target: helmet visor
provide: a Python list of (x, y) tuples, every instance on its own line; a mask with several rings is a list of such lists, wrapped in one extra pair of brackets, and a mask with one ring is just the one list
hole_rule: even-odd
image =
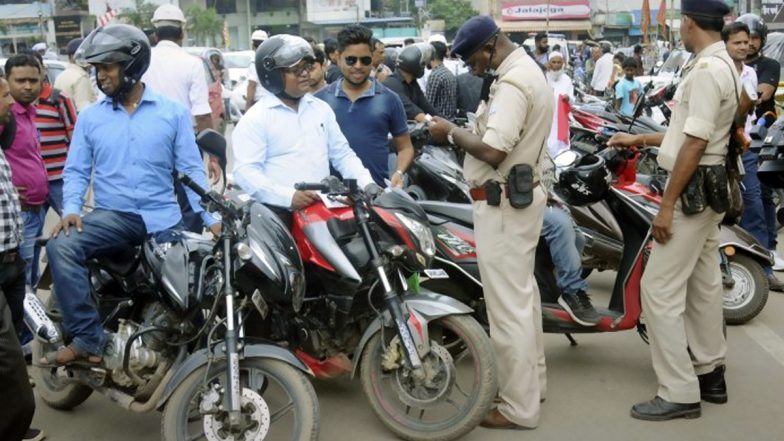
[(303, 59), (308, 59), (312, 62), (315, 57), (311, 46), (307, 41), (300, 37), (289, 35), (283, 35), (279, 36), (284, 40), (283, 46), (278, 49), (273, 56), (276, 66), (287, 68), (295, 66)]
[(101, 32), (101, 28), (92, 33), (79, 48), (77, 54), (81, 52), (85, 62), (92, 64), (106, 64), (128, 62), (132, 57), (131, 53), (132, 45), (130, 42), (122, 40), (105, 32)]

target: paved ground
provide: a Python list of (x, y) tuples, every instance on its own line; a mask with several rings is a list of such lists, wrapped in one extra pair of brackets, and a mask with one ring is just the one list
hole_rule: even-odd
[[(475, 430), (466, 437), (465, 441), (540, 440), (640, 440), (781, 441), (784, 436), (784, 321), (784, 295), (772, 293), (764, 312), (748, 325), (728, 329), (729, 350), (727, 381), (729, 386), (730, 402), (722, 406), (704, 404), (702, 419), (661, 423), (639, 422), (628, 417), (629, 408), (634, 402), (649, 398), (655, 393), (655, 378), (651, 367), (648, 349), (635, 332), (577, 336), (579, 346), (571, 347), (563, 336), (547, 335), (545, 340), (547, 357), (549, 390), (539, 429), (531, 432)], [(160, 413), (139, 415), (123, 410), (96, 393), (85, 404), (70, 412), (56, 411), (39, 402), (34, 425), (45, 430), (53, 441), (101, 440), (112, 441), (159, 440)], [(359, 383), (346, 380), (316, 383), (321, 409), (321, 439), (327, 441), (345, 440), (349, 437), (356, 440), (396, 440), (380, 423), (367, 405)], [(593, 275), (589, 280), (592, 291), (609, 293), (614, 272)], [(596, 303), (605, 301), (606, 297), (598, 293)]]

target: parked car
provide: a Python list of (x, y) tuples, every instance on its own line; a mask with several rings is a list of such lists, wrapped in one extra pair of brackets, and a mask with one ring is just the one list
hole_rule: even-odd
[(231, 90), (234, 90), (238, 84), (244, 82), (247, 78), (248, 72), (248, 68), (255, 60), (255, 52), (251, 50), (242, 51), (224, 52), (223, 54), (223, 58), (225, 62), (225, 67), (228, 69), (229, 79), (230, 80), (228, 85)]
[[(67, 63), (57, 60), (44, 59), (44, 64), (47, 68), (47, 74), (50, 84), (54, 84), (55, 80), (67, 67)], [(7, 58), (0, 58), (0, 75), (5, 76), (4, 68)]]

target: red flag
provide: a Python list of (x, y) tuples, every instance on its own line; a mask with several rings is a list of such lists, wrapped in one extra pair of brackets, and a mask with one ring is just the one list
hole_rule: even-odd
[(557, 100), (558, 112), (558, 118), (557, 122), (558, 126), (557, 135), (557, 139), (565, 143), (568, 143), (570, 138), (569, 125), (569, 115), (571, 111), (571, 106), (568, 99), (564, 99), (561, 95), (561, 99)]
[(666, 28), (666, 18), (667, 20), (666, 13), (666, 0), (661, 0), (659, 8), (657, 17), (657, 21), (663, 32)]
[(651, 22), (651, 13), (650, 9), (649, 0), (643, 0), (641, 12), (641, 16), (640, 29), (643, 36), (643, 42), (647, 45), (649, 40), (648, 37), (649, 29)]

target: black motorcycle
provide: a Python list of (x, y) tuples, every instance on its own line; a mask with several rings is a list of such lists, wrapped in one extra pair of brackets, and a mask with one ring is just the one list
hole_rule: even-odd
[(415, 157), (407, 172), (408, 185), (404, 189), (414, 200), (440, 200), (461, 203), (470, 203), (469, 186), (464, 178), (461, 163), (461, 155), (451, 146), (432, 145), (427, 124), (409, 124), (409, 131), (415, 151)]
[[(178, 242), (163, 244), (150, 240), (113, 257), (93, 259), (88, 263), (92, 296), (109, 340), (100, 365), (90, 366), (74, 364), (63, 367), (36, 366), (31, 370), (39, 396), (48, 406), (65, 411), (77, 407), (95, 391), (133, 412), (163, 411), (161, 434), (165, 441), (193, 439), (258, 441), (266, 439), (315, 440), (318, 436), (319, 415), (316, 394), (306, 375), (313, 373), (287, 349), (245, 337), (245, 324), (270, 298), (290, 300), (301, 296), (305, 286), (290, 282), (302, 276), (302, 264), (293, 241), (273, 216), (258, 215), (266, 209), (248, 198), (244, 203), (226, 202), (219, 194), (206, 191), (181, 174), (180, 180), (200, 195), (207, 210), (221, 212), (224, 230), (216, 242), (188, 232)], [(53, 292), (64, 288), (52, 286), (48, 267), (38, 287), (52, 291), (44, 307), (29, 295), (25, 307), (27, 323), (37, 336), (32, 348), (34, 361), (69, 341)], [(200, 146), (207, 151), (225, 150), (225, 140), (216, 131), (200, 137)], [(252, 273), (260, 282), (256, 289), (238, 289), (238, 281)], [(249, 234), (261, 238), (252, 249), (246, 241)]]

